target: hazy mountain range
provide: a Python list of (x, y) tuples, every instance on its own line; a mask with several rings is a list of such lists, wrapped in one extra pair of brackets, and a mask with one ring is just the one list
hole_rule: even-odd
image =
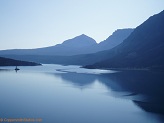
[(95, 40), (83, 34), (72, 39), (67, 40), (60, 44), (51, 47), (39, 48), (38, 49), (6, 50), (0, 51), (0, 55), (11, 58), (22, 60), (33, 61), (41, 63), (51, 63), (68, 65), (72, 64), (77, 65), (82, 65), (88, 68), (164, 68), (164, 22), (164, 11), (151, 17), (135, 29), (123, 29), (117, 30), (110, 36), (105, 40), (97, 44)]
[[(68, 65), (71, 64), (81, 65), (85, 65), (89, 64), (94, 63), (94, 61), (90, 61), (92, 62), (86, 60), (85, 54), (94, 53), (100, 51), (107, 50), (105, 49), (110, 49), (121, 43), (125, 39), (130, 35), (133, 30), (134, 29), (118, 29), (110, 36), (105, 40), (99, 43), (99, 44), (93, 39), (83, 34), (74, 38), (64, 41), (62, 44), (58, 44), (54, 46), (41, 48), (33, 49), (20, 49), (2, 50), (0, 51), (0, 55), (3, 57), (5, 57), (20, 60), (30, 61), (40, 63), (51, 63)], [(84, 54), (85, 55), (80, 55), (80, 54)]]
[(135, 29), (128, 38), (123, 41), (123, 43), (108, 51), (108, 55), (106, 56), (106, 60), (103, 60), (92, 65), (85, 66), (88, 68), (164, 68), (164, 20), (164, 11), (162, 11), (162, 12), (151, 17)]
[(109, 36), (106, 40), (103, 41), (98, 44), (97, 44), (95, 40), (83, 34), (74, 38), (65, 41), (61, 44), (58, 44), (54, 46), (41, 48), (33, 49), (20, 49), (4, 50), (0, 51), (0, 55), (37, 55), (52, 55), (63, 56), (67, 56), (83, 54), (93, 53), (104, 50), (110, 49), (118, 45), (119, 44), (130, 35), (133, 30), (134, 29), (119, 29), (114, 32), (113, 35)]

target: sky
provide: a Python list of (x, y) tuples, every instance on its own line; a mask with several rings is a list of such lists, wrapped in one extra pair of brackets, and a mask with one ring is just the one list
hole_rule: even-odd
[(164, 0), (0, 0), (0, 50), (9, 49), (29, 49), (34, 48), (45, 47), (54, 45), (59, 44), (68, 39), (70, 39), (82, 34), (85, 34), (94, 39), (98, 42), (102, 41), (109, 37), (114, 31), (118, 29), (129, 28), (135, 28), (138, 26), (151, 16), (160, 12), (164, 9)]

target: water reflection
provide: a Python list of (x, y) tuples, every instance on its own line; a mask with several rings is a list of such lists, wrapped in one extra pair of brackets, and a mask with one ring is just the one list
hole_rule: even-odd
[[(39, 67), (30, 67), (23, 68), (17, 73), (13, 70), (9, 72), (7, 71), (0, 71), (0, 98), (1, 96), (0, 105), (0, 110), (1, 108), (0, 117), (39, 117), (43, 118), (43, 122), (46, 123), (56, 122), (59, 123), (92, 123), (90, 122), (99, 123), (107, 123), (111, 122), (113, 123), (128, 122), (137, 123), (141, 122), (148, 123), (161, 123), (164, 121), (163, 117), (164, 111), (163, 105), (164, 101), (163, 92), (164, 82), (163, 84), (164, 77), (162, 72), (146, 71), (124, 71), (115, 73), (105, 74), (88, 74), (72, 72), (56, 72), (54, 67), (50, 66), (43, 66)], [(145, 113), (147, 112), (154, 112), (152, 113)], [(37, 68), (34, 70), (32, 69)]]
[(92, 74), (83, 74), (79, 73), (69, 72), (70, 73), (55, 74), (55, 76), (58, 76), (62, 78), (60, 79), (64, 79), (63, 80), (71, 83), (78, 87), (84, 87), (89, 85), (93, 83), (94, 83), (94, 82), (96, 79), (96, 75)]
[(79, 88), (82, 86), (83, 87), (87, 86), (93, 83), (97, 80), (106, 86), (110, 90), (112, 90), (113, 96), (117, 96), (121, 98), (127, 98), (132, 99), (134, 103), (142, 109), (149, 112), (161, 113), (164, 114), (164, 94), (163, 96), (164, 91), (163, 86), (164, 88), (164, 74), (163, 72), (153, 71), (123, 71), (118, 73), (106, 74), (97, 75), (91, 74), (82, 74), (72, 73), (56, 74), (56, 76), (59, 76), (64, 80), (71, 83)]
[(164, 91), (163, 86), (164, 88), (164, 74), (163, 72), (155, 71), (123, 71), (123, 72), (115, 74), (116, 75), (109, 75), (109, 78), (116, 82), (117, 83), (126, 91), (128, 91), (136, 94), (137, 95), (144, 95), (145, 99), (146, 100), (137, 100), (133, 99), (135, 104), (136, 104), (142, 108), (144, 110), (149, 112), (153, 112), (160, 113), (164, 114), (164, 94), (163, 96)]

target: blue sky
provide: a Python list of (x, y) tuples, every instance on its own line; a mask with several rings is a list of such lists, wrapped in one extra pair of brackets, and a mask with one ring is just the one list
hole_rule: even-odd
[(160, 12), (164, 9), (164, 0), (0, 0), (0, 50), (4, 49), (31, 48), (44, 47), (53, 45), (61, 43), (65, 40), (69, 39), (82, 34), (85, 34), (93, 38), (98, 42), (103, 41), (117, 29), (128, 28), (135, 28), (151, 16)]

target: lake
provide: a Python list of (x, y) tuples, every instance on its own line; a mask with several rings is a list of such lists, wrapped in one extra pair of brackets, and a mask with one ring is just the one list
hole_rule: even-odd
[(0, 122), (19, 122), (25, 120), (29, 122), (56, 123), (164, 123), (164, 95), (164, 73), (157, 71), (140, 70), (126, 71), (101, 70), (95, 69), (94, 70), (81, 68), (78, 66), (64, 66), (51, 64), (47, 65), (46, 64), (42, 66), (26, 67), (19, 67), (20, 71), (14, 71), (15, 67), (0, 67)]

